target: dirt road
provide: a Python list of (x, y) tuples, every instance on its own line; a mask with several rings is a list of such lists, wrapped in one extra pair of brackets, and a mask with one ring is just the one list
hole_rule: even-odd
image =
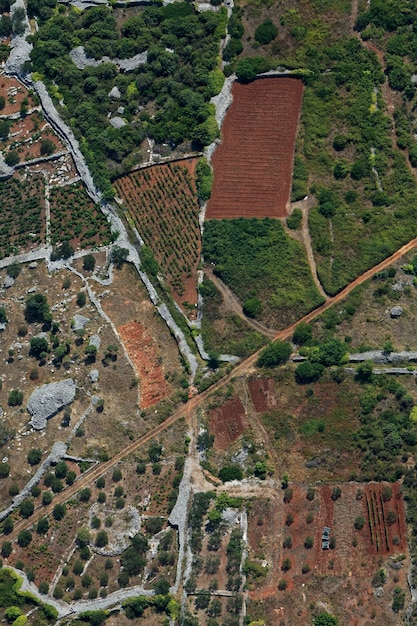
[(243, 309), (240, 302), (236, 296), (223, 281), (216, 276), (210, 268), (205, 268), (204, 272), (222, 295), (226, 308), (238, 316), (254, 329), (271, 339), (275, 337), (277, 331), (269, 328), (260, 322), (249, 317), (244, 314)]
[[(163, 422), (122, 450), (108, 461), (98, 465), (80, 477), (74, 484), (55, 496), (51, 505), (37, 509), (29, 519), (22, 519), (17, 522), (9, 539), (15, 538), (20, 531), (31, 527), (43, 516), (51, 514), (54, 506), (59, 503), (64, 503), (74, 496), (78, 491), (87, 486), (110, 470), (119, 462), (151, 440), (180, 419), (184, 418), (188, 422), (192, 417), (197, 408), (206, 400), (208, 396), (228, 383), (234, 378), (246, 375), (254, 366), (259, 356), (260, 350), (237, 365), (231, 372), (215, 383), (205, 391), (190, 399), (186, 405), (182, 406)], [(392, 255), (363, 274), (335, 296), (328, 299), (325, 303), (302, 318), (287, 328), (277, 333), (273, 339), (287, 340), (292, 337), (295, 327), (301, 322), (311, 322), (331, 307), (344, 299), (358, 286), (370, 278), (376, 273), (385, 269), (417, 246), (417, 237), (403, 246)]]

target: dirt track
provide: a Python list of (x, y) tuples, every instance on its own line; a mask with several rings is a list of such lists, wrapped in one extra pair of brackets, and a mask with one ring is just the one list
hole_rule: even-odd
[[(181, 418), (185, 418), (187, 421), (191, 419), (196, 409), (205, 401), (208, 396), (235, 378), (247, 374), (255, 364), (259, 356), (260, 350), (237, 365), (233, 370), (202, 393), (190, 399), (186, 405), (182, 406), (163, 422), (122, 450), (111, 459), (95, 467), (90, 471), (82, 475), (74, 484), (55, 496), (51, 505), (37, 509), (29, 519), (23, 519), (15, 524), (13, 535), (8, 535), (10, 539), (16, 537), (20, 531), (31, 527), (43, 516), (51, 514), (54, 506), (67, 501), (81, 489), (87, 486), (114, 467), (120, 461), (158, 435)], [(301, 321), (310, 322), (334, 305), (341, 301), (353, 291), (356, 287), (372, 277), (375, 273), (383, 270), (417, 246), (417, 236), (389, 257), (364, 273), (334, 297), (328, 299), (325, 303), (282, 331), (275, 334), (275, 339), (286, 340), (292, 337), (295, 328)]]
[(222, 296), (226, 307), (243, 320), (255, 330), (263, 334), (271, 339), (275, 337), (277, 331), (269, 328), (260, 322), (246, 316), (243, 311), (241, 304), (236, 296), (223, 281), (216, 276), (210, 268), (205, 268), (204, 272), (210, 280), (211, 280)]

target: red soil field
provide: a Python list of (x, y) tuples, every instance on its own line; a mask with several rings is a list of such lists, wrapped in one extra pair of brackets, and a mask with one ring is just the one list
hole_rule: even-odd
[[(403, 552), (406, 548), (406, 529), (404, 507), (398, 483), (391, 486), (393, 497), (385, 503), (382, 496), (383, 485), (379, 484), (371, 484), (366, 487), (365, 491), (367, 512), (367, 525), (372, 554), (386, 555), (392, 552)], [(397, 520), (393, 523), (389, 523), (388, 516), (390, 512), (394, 513)], [(396, 546), (393, 541), (394, 536), (396, 539)]]
[(118, 327), (118, 332), (123, 343), (139, 375), (140, 381), (140, 405), (143, 410), (159, 402), (168, 396), (170, 391), (169, 387), (164, 377), (163, 369), (158, 362), (157, 348), (155, 342), (142, 325), (137, 322), (132, 322)]
[(153, 254), (157, 261), (177, 303), (192, 320), (195, 316), (195, 306), (197, 302), (197, 269), (200, 258), (201, 246), (201, 237), (199, 223), (199, 208), (194, 178), (197, 159), (189, 159), (167, 164), (153, 166), (135, 171), (118, 179), (115, 183), (115, 187), (142, 238)]
[(214, 444), (219, 450), (224, 450), (240, 436), (245, 431), (246, 427), (245, 410), (240, 399), (235, 397), (225, 401), (221, 407), (210, 412), (210, 431), (214, 433), (215, 439)]
[(256, 412), (261, 413), (265, 412), (277, 407), (277, 401), (275, 395), (275, 387), (273, 379), (257, 378), (248, 382), (248, 386), (253, 405), (254, 405)]
[(212, 194), (207, 206), (206, 219), (282, 217), (287, 216), (287, 206), (290, 196), (295, 141), (303, 90), (302, 80), (282, 77), (256, 80), (246, 86), (235, 82), (232, 88), (233, 102), (226, 116), (222, 129), (222, 142), (213, 155), (214, 180)]

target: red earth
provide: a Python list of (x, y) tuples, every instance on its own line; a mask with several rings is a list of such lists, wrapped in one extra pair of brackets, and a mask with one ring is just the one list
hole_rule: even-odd
[(143, 410), (159, 402), (168, 396), (170, 392), (170, 388), (164, 377), (163, 369), (158, 361), (157, 346), (153, 339), (147, 332), (144, 326), (136, 322), (132, 322), (118, 327), (118, 332), (140, 378), (140, 405)]
[(222, 142), (213, 155), (214, 180), (212, 194), (207, 206), (206, 219), (285, 217), (290, 196), (295, 142), (304, 85), (300, 79), (276, 77), (256, 80), (246, 86), (235, 81), (232, 88), (233, 102), (226, 116), (222, 129)]
[(273, 379), (258, 378), (248, 381), (248, 386), (253, 405), (257, 413), (263, 413), (277, 407), (277, 401), (275, 395), (275, 385)]
[(247, 426), (245, 416), (245, 410), (240, 399), (236, 397), (227, 400), (218, 408), (210, 411), (210, 432), (213, 432), (215, 437), (214, 445), (221, 450), (226, 450), (228, 446), (236, 440), (245, 430)]
[[(367, 513), (367, 527), (372, 554), (386, 555), (392, 552), (401, 552), (406, 550), (406, 530), (404, 506), (398, 483), (391, 486), (393, 494), (390, 500), (384, 501), (382, 495), (383, 485), (379, 484), (368, 484), (365, 489)], [(388, 515), (390, 511), (395, 513), (396, 521), (389, 524)], [(392, 542), (395, 536), (397, 545)]]

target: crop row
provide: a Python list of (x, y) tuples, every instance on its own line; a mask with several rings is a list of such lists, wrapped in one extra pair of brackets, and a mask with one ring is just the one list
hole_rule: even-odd
[(66, 240), (75, 248), (79, 246), (82, 248), (91, 247), (101, 244), (106, 246), (110, 241), (110, 229), (106, 218), (91, 199), (79, 182), (64, 188), (56, 187), (51, 189), (50, 196), (51, 222), (51, 241), (54, 246)]
[(168, 164), (137, 171), (118, 180), (115, 185), (118, 193), (122, 198), (134, 222), (145, 242), (156, 258), (167, 282), (176, 294), (182, 296), (184, 289), (184, 277), (189, 278), (194, 274), (199, 261), (200, 247), (200, 234), (198, 218), (199, 210), (195, 186), (189, 170), (186, 165)]
[(21, 179), (17, 176), (13, 177), (6, 182), (0, 183), (0, 254), (1, 258), (24, 251), (43, 242), (45, 229), (44, 202), (44, 183), (42, 175), (28, 175), (25, 179)]

